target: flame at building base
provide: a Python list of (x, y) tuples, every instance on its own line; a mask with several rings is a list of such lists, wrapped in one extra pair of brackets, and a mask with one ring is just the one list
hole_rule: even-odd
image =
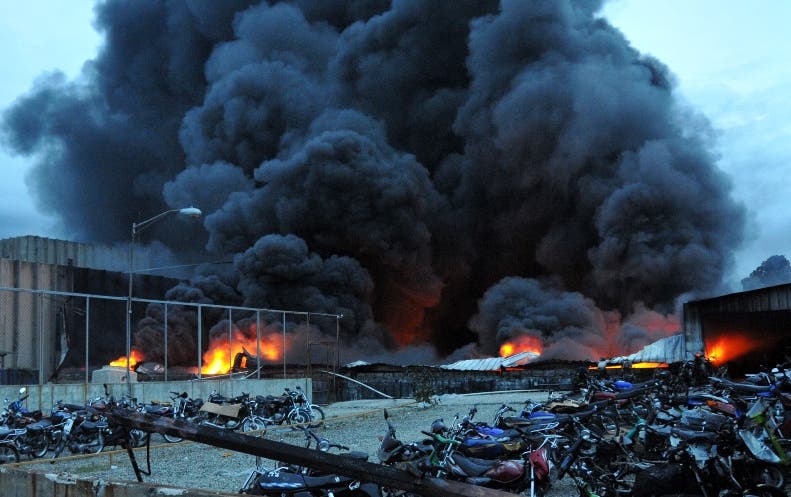
[[(129, 366), (130, 370), (134, 370), (137, 365), (144, 360), (144, 356), (143, 352), (133, 347), (130, 352), (129, 362)], [(126, 368), (127, 364), (127, 356), (122, 356), (117, 359), (110, 362), (109, 364), (110, 366)]]
[[(200, 373), (206, 375), (216, 375), (229, 373), (234, 365), (234, 361), (238, 354), (258, 356), (261, 360), (261, 364), (274, 363), (282, 360), (284, 347), (287, 354), (291, 347), (294, 337), (271, 331), (261, 332), (259, 337), (256, 331), (256, 323), (243, 326), (234, 325), (230, 337), (227, 331), (227, 324), (217, 332), (210, 336), (208, 349), (202, 355)], [(130, 354), (129, 363), (130, 370), (134, 370), (138, 365), (146, 360), (146, 352), (138, 348), (133, 347)], [(127, 356), (122, 356), (110, 362), (110, 366), (121, 367), (125, 368), (127, 364)], [(255, 367), (255, 362), (247, 361), (242, 367)], [(197, 373), (199, 368), (195, 367), (192, 372)]]
[[(256, 337), (250, 338), (240, 332), (235, 328), (232, 340), (217, 338), (212, 340), (208, 349), (203, 355), (202, 359), (201, 374), (227, 374), (231, 370), (235, 357), (239, 354), (249, 353), (258, 355), (264, 363), (279, 362), (283, 356), (283, 335), (275, 333), (262, 334), (258, 343)], [(292, 340), (290, 336), (286, 336), (285, 347), (288, 352)], [(253, 326), (253, 335), (256, 333)]]

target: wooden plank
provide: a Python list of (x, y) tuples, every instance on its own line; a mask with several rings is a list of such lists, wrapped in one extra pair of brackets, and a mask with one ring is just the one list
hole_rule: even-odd
[(318, 470), (350, 477), (375, 484), (404, 490), (428, 497), (514, 497), (512, 493), (436, 478), (421, 478), (388, 466), (353, 459), (341, 454), (333, 454), (216, 428), (209, 426), (200, 426), (182, 421), (123, 409), (113, 409), (109, 414), (110, 421), (125, 426), (151, 432), (168, 433), (201, 443), (288, 463), (310, 467)]

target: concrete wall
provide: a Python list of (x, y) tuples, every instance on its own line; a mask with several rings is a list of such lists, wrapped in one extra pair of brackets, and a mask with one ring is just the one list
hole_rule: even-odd
[[(52, 299), (47, 296), (28, 292), (0, 291), (0, 351), (7, 352), (2, 362), (2, 368), (38, 370), (40, 378), (47, 378), (54, 370), (57, 360), (57, 326), (60, 308), (58, 299)], [(63, 291), (67, 289), (69, 277), (68, 272), (57, 266), (24, 262), (14, 260), (0, 259), (0, 287), (46, 289)]]
[[(293, 390), (299, 384), (309, 397), (312, 390), (312, 382), (310, 378), (290, 378), (292, 379), (200, 380), (176, 382), (152, 382), (132, 383), (132, 396), (137, 398), (139, 402), (160, 401), (170, 401), (171, 392), (186, 392), (192, 398), (205, 398), (214, 390), (225, 396), (231, 397), (247, 393), (258, 395), (280, 395), (286, 386)], [(52, 408), (59, 400), (79, 404), (91, 398), (104, 397), (104, 388), (102, 383), (83, 383), (79, 384), (62, 384), (24, 385), (29, 395), (26, 407), (30, 410), (40, 409), (46, 413), (50, 412)], [(16, 400), (20, 386), (0, 386), (0, 399)], [(128, 387), (126, 383), (107, 384), (110, 394), (117, 398), (126, 394)]]
[(79, 479), (66, 475), (36, 471), (27, 471), (23, 469), (6, 466), (0, 466), (0, 494), (4, 497), (143, 497), (169, 496), (190, 497), (230, 497), (239, 495), (208, 490), (188, 489), (147, 483), (129, 482), (122, 481), (118, 482), (99, 480)]

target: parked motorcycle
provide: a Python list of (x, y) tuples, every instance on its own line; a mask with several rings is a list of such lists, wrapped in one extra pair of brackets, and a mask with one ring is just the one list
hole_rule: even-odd
[(62, 406), (62, 410), (70, 415), (64, 423), (62, 436), (54, 450), (53, 458), (58, 458), (66, 447), (73, 454), (95, 453), (101, 451), (104, 446), (104, 434), (108, 427), (108, 423), (90, 406), (81, 407), (67, 404)]
[[(242, 494), (282, 497), (290, 496), (299, 497), (322, 497), (326, 496), (343, 497), (382, 497), (378, 485), (359, 481), (353, 478), (334, 474), (328, 474), (305, 467), (278, 463), (275, 469), (267, 470), (258, 466), (253, 469), (240, 490)], [(331, 449), (337, 449), (343, 451), (349, 451), (348, 447), (330, 442), (326, 439), (319, 437), (307, 427), (302, 427), (306, 440), (305, 447), (327, 452)], [(361, 452), (344, 452), (344, 456), (363, 461), (368, 460), (368, 455)]]
[(293, 392), (286, 387), (285, 392), (293, 397), (293, 402), (298, 409), (303, 409), (307, 411), (311, 421), (317, 421), (308, 425), (309, 428), (317, 428), (321, 426), (325, 418), (325, 414), (321, 407), (316, 404), (310, 403), (305, 393), (301, 387), (298, 384)]
[(19, 462), (20, 458), (16, 440), (18, 436), (17, 430), (13, 428), (9, 428), (5, 426), (0, 426), (0, 464), (8, 463)]
[[(241, 421), (241, 431), (261, 430), (270, 425), (280, 425), (284, 424), (309, 426), (315, 428), (319, 424), (314, 425), (310, 422), (317, 418), (312, 417), (311, 412), (307, 407), (301, 407), (296, 403), (295, 396), (291, 394), (289, 389), (285, 389), (284, 394), (277, 397), (269, 395), (265, 396), (258, 395), (247, 399), (245, 414)], [(322, 420), (324, 411), (319, 411)]]

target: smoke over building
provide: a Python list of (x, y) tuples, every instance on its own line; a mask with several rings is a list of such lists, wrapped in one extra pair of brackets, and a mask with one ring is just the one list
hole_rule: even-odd
[[(206, 265), (172, 294), (213, 303), (343, 313), (341, 336), (346, 345), (368, 350), (432, 347), (442, 356), (476, 342), (480, 351), (494, 353), (503, 342), (524, 334), (550, 344), (573, 343), (573, 356), (628, 352), (673, 325), (674, 301), (682, 294), (704, 295), (717, 288), (743, 235), (744, 209), (731, 198), (729, 181), (717, 167), (706, 122), (674, 97), (671, 73), (661, 62), (632, 48), (622, 34), (599, 16), (599, 1), (275, 1), (174, 2), (109, 0), (98, 3), (95, 22), (106, 42), (75, 82), (55, 73), (44, 76), (3, 115), (5, 141), (15, 152), (40, 158), (30, 180), (41, 209), (60, 216), (64, 227), (82, 240), (109, 243), (126, 241), (130, 224), (164, 209), (196, 205), (206, 214), (202, 226), (171, 221), (153, 227), (146, 237), (159, 240), (186, 261), (199, 255), (233, 262), (231, 266)], [(141, 342), (154, 350), (158, 315), (153, 310), (141, 325)]]

